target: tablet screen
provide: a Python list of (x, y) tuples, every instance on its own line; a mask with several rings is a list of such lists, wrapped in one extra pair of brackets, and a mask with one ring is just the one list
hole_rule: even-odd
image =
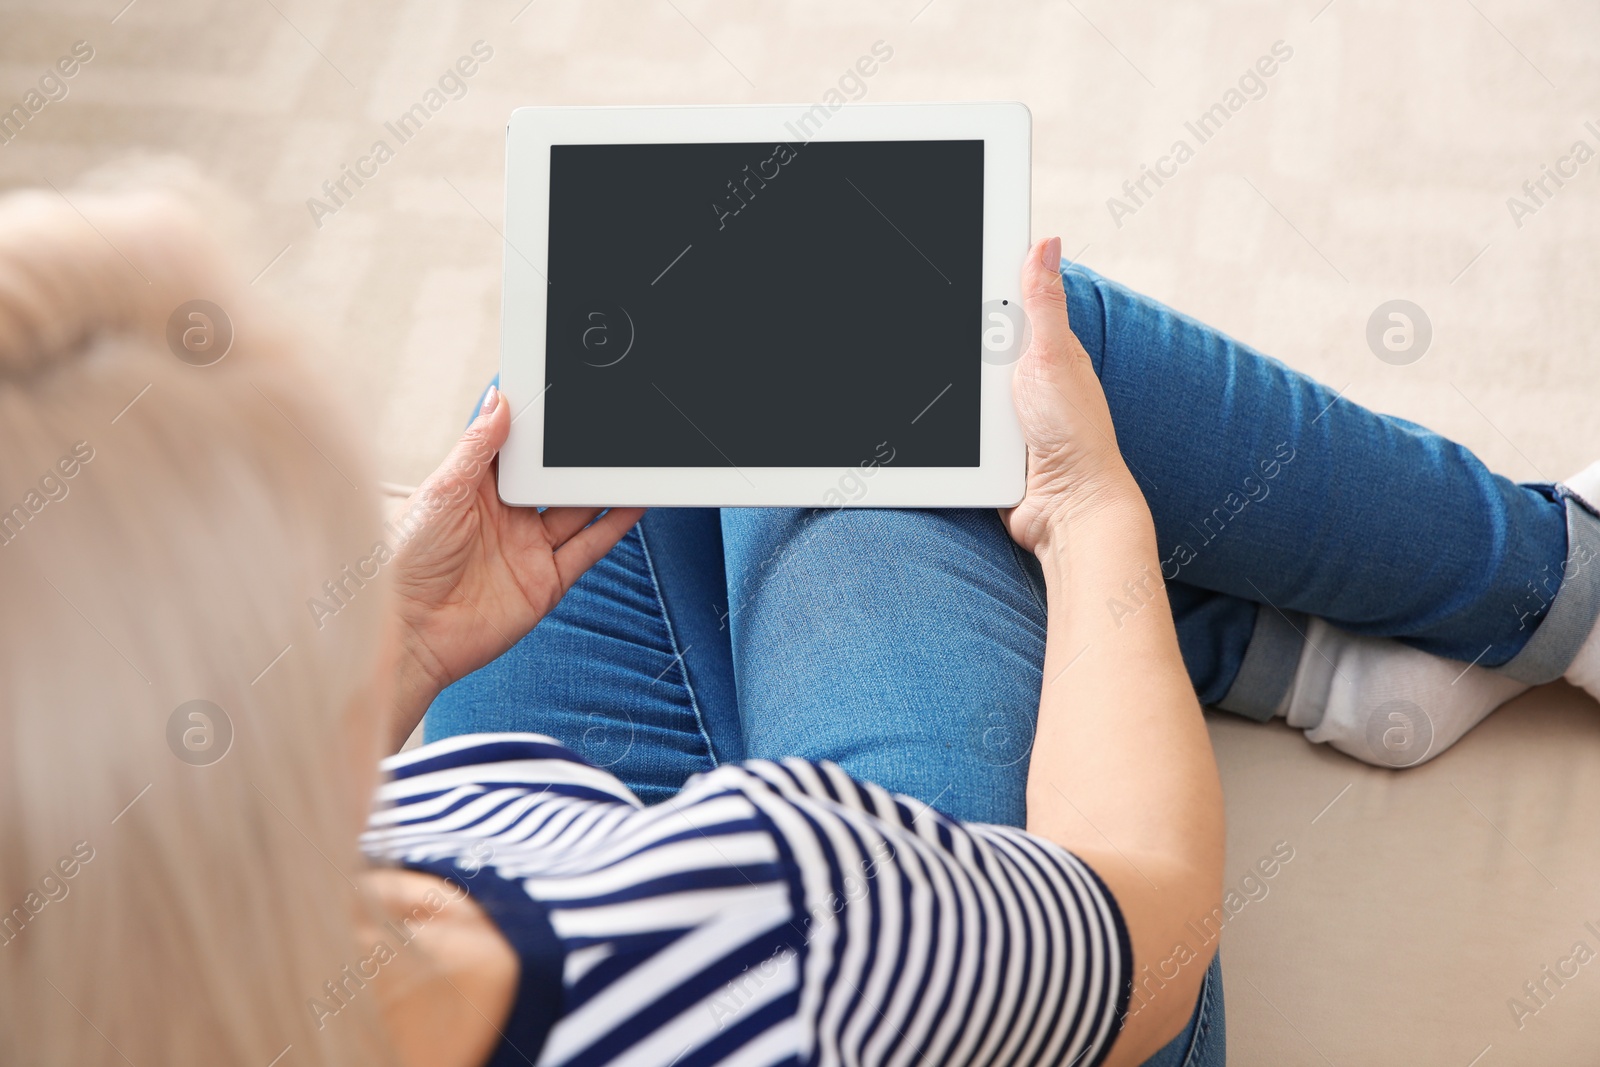
[(844, 467), (892, 454), (894, 466), (974, 467), (979, 465), (984, 141), (978, 140), (574, 145), (551, 147), (544, 459), (546, 467)]

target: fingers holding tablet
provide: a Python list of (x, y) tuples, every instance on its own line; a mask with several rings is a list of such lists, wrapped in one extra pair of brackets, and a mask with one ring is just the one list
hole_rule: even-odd
[(437, 692), (504, 652), (542, 620), (585, 571), (609, 551), (641, 517), (643, 508), (559, 507), (542, 511), (506, 505), (497, 495), (492, 472), (513, 421), (510, 403), (492, 387), (479, 413), (434, 474), (423, 482), (391, 529), (398, 535), (392, 567), (397, 598), (401, 650), (395, 734), (403, 740)]
[(1022, 261), (1020, 283), (1032, 339), (1018, 363), (1013, 386), (1015, 404), (1028, 455), (1027, 492), (1021, 504), (1005, 513), (1008, 528), (1020, 545), (1036, 552), (1055, 526), (1080, 510), (1095, 507), (1109, 499), (1143, 500), (1119, 450), (1107, 400), (1091, 360), (1072, 330), (1061, 275), (1060, 238), (1050, 238), (1036, 243)]

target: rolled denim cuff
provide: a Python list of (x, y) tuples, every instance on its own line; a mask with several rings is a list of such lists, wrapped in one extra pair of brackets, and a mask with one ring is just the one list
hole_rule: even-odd
[(1568, 543), (1559, 588), (1548, 610), (1525, 646), (1509, 662), (1492, 669), (1533, 686), (1561, 678), (1600, 617), (1600, 519), (1592, 506), (1565, 486), (1557, 484), (1554, 488), (1566, 505)]
[(1216, 707), (1261, 722), (1269, 721), (1283, 705), (1291, 689), (1304, 645), (1308, 617), (1298, 612), (1284, 612), (1263, 603), (1258, 608), (1252, 635), (1234, 681), (1225, 696)]

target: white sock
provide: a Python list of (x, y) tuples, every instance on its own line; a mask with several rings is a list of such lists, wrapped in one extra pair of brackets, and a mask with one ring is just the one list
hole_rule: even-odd
[(1600, 621), (1585, 640), (1564, 675), (1565, 680), (1587, 692), (1593, 699), (1600, 700)]
[[(1600, 700), (1600, 622), (1597, 622), (1583, 643), (1564, 675), (1568, 682), (1583, 689), (1592, 697)], [(1600, 507), (1600, 462), (1596, 462), (1566, 481), (1566, 486), (1592, 505)]]
[(1320, 619), (1312, 619), (1285, 715), (1289, 724), (1304, 729), (1308, 740), (1326, 744), (1372, 765), (1403, 768), (1425, 762), (1451, 746), (1496, 708), (1530, 688), (1525, 684), (1482, 668), (1428, 654), (1391, 639), (1359, 636), (1345, 632)]
[(1566, 486), (1593, 506), (1600, 507), (1600, 460), (1563, 482)]

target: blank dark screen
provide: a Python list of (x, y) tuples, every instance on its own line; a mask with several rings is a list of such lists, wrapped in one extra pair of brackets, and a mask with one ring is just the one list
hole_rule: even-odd
[(896, 467), (974, 467), (979, 461), (982, 283), (983, 141), (940, 141), (558, 145), (551, 148), (544, 460), (545, 466), (778, 467), (855, 465), (891, 450)]

